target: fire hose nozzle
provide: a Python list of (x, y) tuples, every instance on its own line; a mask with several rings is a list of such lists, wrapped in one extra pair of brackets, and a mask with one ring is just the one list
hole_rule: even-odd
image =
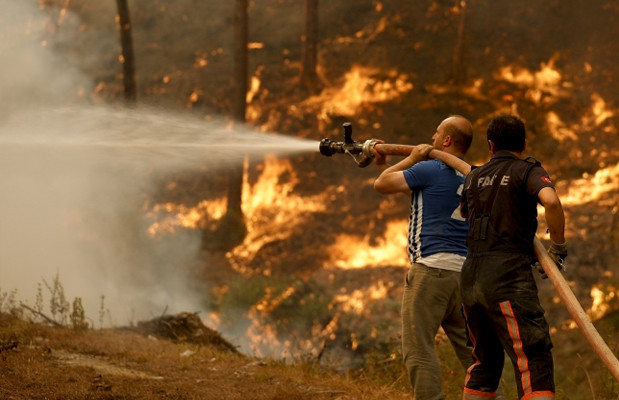
[[(371, 150), (378, 141), (372, 140), (367, 140), (364, 142), (357, 142), (352, 139), (352, 127), (350, 123), (344, 123), (344, 142), (338, 142), (328, 138), (325, 138), (320, 141), (319, 150), (321, 154), (329, 157), (337, 153), (349, 154), (354, 159), (358, 166), (363, 167), (368, 166), (372, 161), (373, 157)], [(360, 155), (360, 157), (355, 157), (356, 155)]]

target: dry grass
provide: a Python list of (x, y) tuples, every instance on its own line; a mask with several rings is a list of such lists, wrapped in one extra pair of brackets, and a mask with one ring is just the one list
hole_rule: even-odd
[(363, 378), (355, 378), (304, 364), (287, 365), (282, 362), (256, 359), (232, 353), (214, 346), (170, 341), (123, 330), (82, 330), (31, 323), (5, 315), (0, 316), (0, 354), (2, 365), (0, 372), (0, 399), (241, 399), (245, 400), (282, 399), (313, 399), (408, 399), (410, 395), (404, 391), (371, 382)]

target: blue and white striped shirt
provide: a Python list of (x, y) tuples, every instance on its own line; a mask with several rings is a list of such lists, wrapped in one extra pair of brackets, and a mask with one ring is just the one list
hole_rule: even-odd
[(466, 236), (468, 229), (468, 224), (461, 215), (459, 206), (465, 177), (439, 160), (429, 160), (417, 163), (403, 172), (407, 183), (412, 193), (409, 221), (408, 244), (408, 252), (411, 263), (422, 263), (431, 267), (459, 271), (467, 253)]

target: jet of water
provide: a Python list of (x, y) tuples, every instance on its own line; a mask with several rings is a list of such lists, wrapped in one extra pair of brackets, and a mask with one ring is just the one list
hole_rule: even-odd
[(69, 298), (80, 297), (91, 320), (100, 307), (100, 296), (105, 296), (105, 308), (111, 310), (111, 324), (128, 323), (167, 311), (172, 312), (203, 310), (204, 298), (187, 290), (188, 270), (181, 267), (195, 264), (200, 258), (200, 232), (186, 230), (157, 241), (148, 236), (144, 212), (148, 207), (152, 176), (190, 170), (225, 173), (225, 169), (242, 163), (245, 157), (258, 160), (268, 154), (283, 157), (318, 150), (318, 142), (270, 133), (259, 133), (246, 126), (231, 127), (220, 121), (205, 121), (196, 117), (146, 108), (127, 109), (102, 106), (76, 106), (16, 114), (0, 126), (0, 186), (4, 188), (0, 201), (0, 291), (18, 289), (19, 297), (32, 304), (37, 285), (43, 279), (49, 282), (58, 273)]
[(40, 152), (61, 152), (72, 158), (84, 153), (111, 157), (117, 162), (128, 163), (133, 167), (170, 169), (196, 167), (206, 163), (217, 166), (226, 166), (237, 163), (247, 157), (251, 159), (260, 159), (266, 155), (287, 156), (305, 152), (318, 151), (317, 141), (270, 133), (259, 133), (253, 128), (241, 124), (231, 125), (221, 121), (207, 121), (194, 117), (144, 107), (137, 109), (102, 107), (80, 107), (41, 110), (11, 119), (0, 131), (0, 143), (6, 146), (10, 145), (24, 147)]

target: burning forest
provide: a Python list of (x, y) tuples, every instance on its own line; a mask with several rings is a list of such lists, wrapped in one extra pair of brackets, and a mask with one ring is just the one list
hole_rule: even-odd
[[(581, 305), (617, 355), (619, 319), (619, 109), (616, 29), (619, 7), (611, 1), (562, 3), (550, 0), (528, 4), (498, 1), (424, 1), (405, 4), (380, 0), (325, 2), (312, 11), (300, 0), (250, 2), (130, 1), (123, 17), (113, 2), (74, 0), (23, 0), (7, 6), (0, 27), (0, 87), (5, 94), (0, 111), (0, 179), (7, 194), (1, 202), (0, 259), (1, 311), (6, 312), (13, 289), (30, 309), (37, 309), (37, 286), (56, 274), (70, 297), (82, 298), (92, 328), (129, 325), (163, 313), (193, 312), (244, 354), (288, 360), (308, 358), (344, 371), (363, 369), (374, 356), (384, 365), (399, 365), (400, 306), (403, 278), (408, 267), (406, 234), (409, 202), (402, 196), (380, 196), (372, 187), (379, 172), (373, 164), (360, 169), (347, 153), (327, 158), (318, 153), (321, 138), (342, 138), (344, 122), (351, 122), (357, 140), (381, 139), (388, 143), (411, 144), (430, 143), (436, 124), (447, 115), (462, 114), (474, 122), (475, 136), (466, 161), (479, 165), (488, 159), (484, 128), (495, 113), (517, 113), (527, 122), (527, 154), (540, 159), (551, 174), (566, 211), (569, 252), (567, 280)], [(591, 393), (575, 366), (582, 362), (589, 380), (608, 382), (608, 374), (590, 349), (579, 347), (578, 329), (550, 283), (539, 279), (540, 293), (554, 337), (560, 386), (580, 400)], [(549, 241), (542, 208), (537, 238)]]

